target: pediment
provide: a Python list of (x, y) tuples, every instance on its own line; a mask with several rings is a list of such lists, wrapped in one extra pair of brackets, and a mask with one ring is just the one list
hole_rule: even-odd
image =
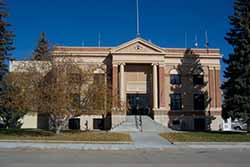
[(142, 54), (140, 53), (147, 54), (165, 54), (165, 51), (163, 50), (159, 47), (151, 43), (140, 38), (137, 38), (133, 40), (123, 44), (113, 49), (112, 49), (111, 53), (114, 54)]

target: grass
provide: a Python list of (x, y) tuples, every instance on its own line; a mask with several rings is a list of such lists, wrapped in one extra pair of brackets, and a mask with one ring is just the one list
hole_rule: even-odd
[(53, 141), (67, 141), (88, 142), (130, 142), (132, 141), (129, 134), (125, 133), (121, 133), (101, 132), (90, 132), (70, 131), (65, 131), (58, 135), (50, 131), (39, 130), (23, 129), (17, 129), (19, 130), (14, 129), (10, 129), (6, 130), (7, 129), (1, 129), (0, 132), (0, 140), (32, 140)]
[(178, 133), (161, 133), (160, 135), (171, 142), (250, 142), (250, 134), (244, 133), (226, 132), (182, 132)]

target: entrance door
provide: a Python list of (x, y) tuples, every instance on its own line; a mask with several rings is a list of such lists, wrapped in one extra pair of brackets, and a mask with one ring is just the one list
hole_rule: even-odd
[(149, 99), (148, 95), (144, 94), (129, 94), (127, 95), (128, 107), (128, 115), (150, 115)]

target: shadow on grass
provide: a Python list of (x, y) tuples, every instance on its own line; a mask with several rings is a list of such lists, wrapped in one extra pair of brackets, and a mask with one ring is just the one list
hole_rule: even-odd
[[(54, 136), (56, 135), (55, 131), (51, 130), (35, 129), (0, 129), (0, 135), (5, 135), (22, 136), (34, 136), (32, 137), (41, 136)], [(61, 133), (62, 134), (68, 135), (73, 134), (71, 135), (76, 134), (74, 135), (85, 133), (91, 134), (96, 133), (102, 134), (109, 133), (108, 131), (90, 131), (72, 130), (62, 130)]]
[(35, 136), (33, 137), (38, 136), (52, 136), (56, 134), (52, 131), (49, 131), (37, 129), (0, 129), (0, 135), (9, 135), (24, 136)]
[(227, 135), (234, 134), (243, 134), (241, 135), (249, 134), (250, 136), (250, 133), (248, 133), (245, 131), (180, 131), (178, 132), (193, 133), (197, 133), (212, 134), (226, 134), (224, 135), (229, 134)]

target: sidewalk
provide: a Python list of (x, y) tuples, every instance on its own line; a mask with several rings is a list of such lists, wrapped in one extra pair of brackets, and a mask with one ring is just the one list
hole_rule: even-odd
[(164, 150), (170, 148), (175, 148), (175, 146), (174, 145), (164, 146), (163, 147), (158, 145), (147, 145), (149, 146), (134, 144), (136, 143), (130, 144), (79, 144), (59, 143), (38, 143), (18, 142), (0, 142), (0, 149), (50, 149), (69, 150), (137, 150), (141, 149), (146, 150)]
[(50, 149), (69, 150), (132, 150), (136, 149), (134, 145), (132, 144), (86, 144), (80, 143), (82, 144), (76, 143), (78, 144), (66, 143), (37, 143), (19, 142), (0, 142), (0, 149)]
[(148, 148), (165, 149), (170, 148), (175, 146), (171, 144), (171, 143), (160, 136), (159, 137), (158, 133), (148, 133), (150, 132), (144, 133), (145, 132), (141, 133), (140, 132), (136, 133), (130, 133), (130, 135), (133, 141), (134, 141), (134, 145), (138, 148), (143, 148), (141, 149)]
[(135, 150), (139, 149), (162, 150), (170, 148), (174, 148), (175, 146), (170, 143), (166, 140), (161, 137), (156, 133), (144, 133), (137, 132), (133, 133), (130, 133), (133, 142), (93, 142), (89, 141), (85, 142), (63, 141), (34, 141), (28, 140), (24, 141), (18, 140), (0, 140), (0, 148), (7, 149), (15, 149), (19, 148), (24, 149), (59, 149), (80, 150)]
[(200, 149), (250, 149), (250, 142), (175, 142), (174, 145), (178, 148), (183, 148)]
[(20, 142), (15, 142), (11, 141), (13, 142), (0, 142), (0, 149), (48, 149), (69, 150), (115, 150), (156, 150), (161, 151), (169, 149), (215, 149), (219, 150), (224, 149), (250, 149), (250, 143), (180, 143), (168, 145), (152, 145), (134, 144), (136, 143), (130, 144), (81, 144), (59, 143), (36, 143)]
[(140, 134), (134, 133), (130, 135), (134, 141), (133, 143), (97, 143), (93, 144), (89, 143), (72, 143), (72, 141), (68, 141), (64, 142), (60, 141), (47, 142), (37, 141), (22, 141), (18, 140), (4, 141), (0, 141), (0, 149), (47, 149), (70, 150), (125, 150), (150, 150), (161, 151), (169, 149), (215, 149), (219, 150), (224, 149), (250, 149), (250, 142), (178, 142), (171, 144), (163, 139), (159, 135), (159, 137), (154, 134)]

